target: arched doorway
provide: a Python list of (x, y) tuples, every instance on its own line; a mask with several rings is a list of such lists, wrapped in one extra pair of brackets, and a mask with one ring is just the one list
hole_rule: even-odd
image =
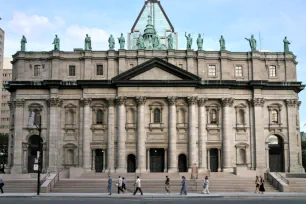
[(269, 166), (270, 172), (283, 172), (284, 170), (284, 154), (283, 156), (284, 149), (283, 142), (282, 138), (276, 135), (272, 135), (271, 137), (270, 135), (268, 142), (269, 140)]
[(210, 150), (210, 166), (211, 172), (218, 172), (218, 149), (214, 148), (213, 148), (211, 149)]
[(135, 155), (131, 154), (129, 154), (127, 158), (127, 171), (128, 173), (132, 173), (136, 171), (136, 159)]
[[(34, 166), (35, 160), (37, 157), (37, 153), (39, 150), (39, 142), (40, 142), (42, 146), (43, 141), (40, 136), (36, 135), (32, 135), (34, 136), (31, 136), (28, 142), (29, 146), (28, 147), (28, 173), (34, 173)], [(43, 152), (40, 152), (41, 164), (43, 164)], [(41, 168), (42, 170), (42, 167)]]
[(180, 154), (178, 158), (178, 162), (179, 172), (187, 172), (187, 158), (185, 154)]

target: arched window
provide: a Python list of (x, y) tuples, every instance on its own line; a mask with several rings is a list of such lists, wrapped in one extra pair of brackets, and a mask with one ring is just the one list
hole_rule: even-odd
[(97, 113), (96, 124), (103, 124), (103, 111), (102, 110), (98, 110)]
[(36, 110), (34, 112), (34, 125), (38, 125), (42, 122), (41, 121), (40, 111)]
[(161, 120), (160, 109), (156, 108), (155, 110), (154, 108), (154, 123), (161, 123)]
[(279, 121), (278, 112), (277, 110), (272, 110), (271, 113), (271, 120), (273, 124), (278, 124)]
[(269, 67), (269, 76), (272, 77), (276, 77), (276, 66), (272, 65), (270, 66)]
[(245, 116), (244, 118), (245, 115), (244, 110), (240, 109), (239, 112), (239, 123), (241, 124), (245, 124)]
[(217, 111), (214, 109), (210, 111), (210, 123), (212, 124), (216, 124), (217, 122)]

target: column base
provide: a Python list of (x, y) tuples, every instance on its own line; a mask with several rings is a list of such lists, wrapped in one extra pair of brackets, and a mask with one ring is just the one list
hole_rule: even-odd
[(136, 173), (143, 173), (147, 172), (147, 169), (145, 168), (137, 168), (136, 171)]
[(208, 173), (210, 171), (205, 167), (200, 168), (198, 169), (198, 173)]
[(22, 170), (21, 165), (14, 165), (11, 170), (11, 174), (22, 174), (23, 173)]
[(218, 172), (222, 172), (221, 168), (217, 168), (219, 169), (217, 170)]
[[(234, 171), (233, 167), (226, 167), (222, 169), (222, 172), (226, 172), (233, 173)], [(218, 171), (219, 173), (219, 168)]]
[(168, 171), (168, 173), (177, 173), (178, 171), (178, 169), (176, 168), (169, 168)]
[(166, 169), (164, 169), (164, 172), (167, 173), (169, 171)]
[(115, 173), (115, 169), (113, 168), (109, 168), (111, 169), (105, 169), (105, 173)]
[(125, 168), (117, 168), (116, 171), (116, 173), (127, 173), (127, 169)]

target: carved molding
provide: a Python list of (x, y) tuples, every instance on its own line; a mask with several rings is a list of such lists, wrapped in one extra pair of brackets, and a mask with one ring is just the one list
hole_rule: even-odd
[(14, 106), (14, 101), (9, 101), (7, 102), (10, 110), (12, 110)]
[(144, 105), (146, 101), (146, 97), (144, 96), (138, 96), (140, 97), (136, 97), (136, 102), (138, 106), (140, 105)]
[(169, 96), (167, 97), (168, 103), (170, 106), (175, 105), (176, 105), (177, 99), (179, 99), (175, 96)]
[(81, 105), (85, 107), (85, 106), (89, 106), (91, 103), (92, 99), (90, 98), (81, 98)]
[(106, 101), (107, 101), (107, 105), (108, 107), (113, 106), (114, 106), (115, 102), (115, 98), (107, 98)]
[(232, 107), (235, 99), (231, 97), (229, 98), (223, 98), (221, 99), (223, 107)]
[(63, 102), (63, 100), (57, 97), (52, 97), (48, 99), (47, 98), (48, 106), (51, 107), (58, 107), (62, 106)]
[(16, 101), (16, 107), (24, 107), (25, 101), (25, 99), (21, 98), (23, 99), (16, 99), (15, 103)]
[(124, 96), (119, 96), (121, 97), (117, 97), (115, 98), (116, 104), (117, 105), (126, 105), (126, 99), (128, 99)]
[(298, 106), (298, 100), (296, 99), (286, 99), (285, 101), (288, 107), (296, 107), (297, 104)]
[(258, 106), (256, 107), (263, 107), (265, 102), (265, 99), (263, 98), (256, 98), (252, 99), (251, 103), (254, 107)]
[(303, 101), (298, 101), (297, 106), (298, 104), (297, 109), (298, 107), (298, 111), (300, 106), (302, 102)]
[(189, 106), (194, 105), (198, 104), (197, 103), (197, 96), (190, 96), (192, 97), (187, 97), (187, 102)]
[(208, 98), (199, 98), (198, 101), (198, 105), (199, 107), (203, 107), (208, 100)]

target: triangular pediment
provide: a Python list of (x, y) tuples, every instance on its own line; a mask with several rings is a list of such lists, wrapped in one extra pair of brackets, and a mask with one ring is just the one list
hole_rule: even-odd
[(125, 81), (199, 81), (202, 79), (201, 78), (185, 70), (174, 65), (163, 60), (158, 58), (154, 58), (137, 66), (118, 75), (112, 79), (114, 82)]

